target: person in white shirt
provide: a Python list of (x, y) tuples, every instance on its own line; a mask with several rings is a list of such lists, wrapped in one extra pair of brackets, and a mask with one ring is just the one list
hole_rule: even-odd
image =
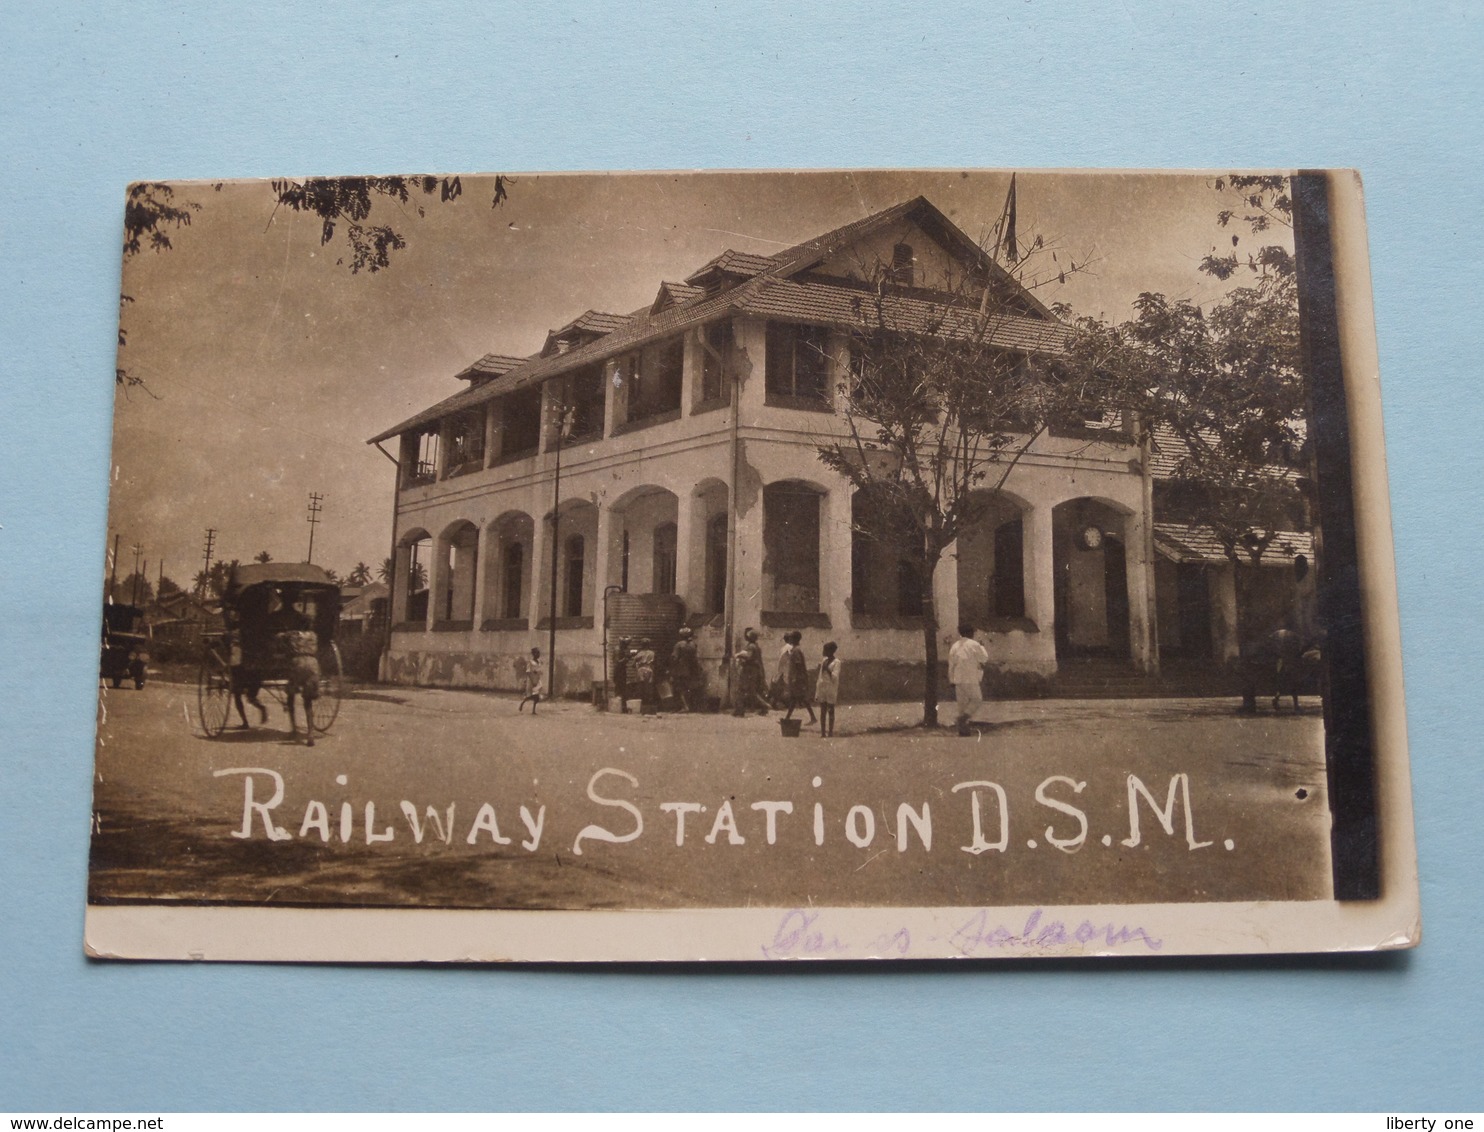
[(982, 685), (983, 669), (989, 658), (986, 650), (974, 637), (974, 627), (966, 622), (958, 627), (959, 639), (950, 647), (948, 660), (949, 680), (955, 687), (957, 704), (957, 731), (960, 736), (970, 735), (969, 721), (983, 704)]

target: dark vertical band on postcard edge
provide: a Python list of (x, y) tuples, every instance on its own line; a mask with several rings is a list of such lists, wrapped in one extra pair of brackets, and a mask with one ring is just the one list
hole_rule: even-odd
[(1327, 633), (1324, 651), (1327, 673), (1324, 703), (1327, 774), (1332, 821), (1331, 838), (1334, 895), (1337, 900), (1372, 900), (1381, 895), (1373, 734), (1366, 657), (1345, 378), (1340, 345), (1330, 206), (1330, 176), (1326, 172), (1301, 171), (1292, 178), (1295, 247), (1298, 279), (1301, 348), (1309, 384), (1311, 433), (1315, 484), (1319, 612)]

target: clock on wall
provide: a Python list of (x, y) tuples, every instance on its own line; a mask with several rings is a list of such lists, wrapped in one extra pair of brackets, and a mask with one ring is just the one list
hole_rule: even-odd
[(1088, 525), (1079, 532), (1079, 542), (1083, 549), (1090, 550), (1095, 550), (1102, 546), (1104, 535), (1102, 531), (1097, 525)]

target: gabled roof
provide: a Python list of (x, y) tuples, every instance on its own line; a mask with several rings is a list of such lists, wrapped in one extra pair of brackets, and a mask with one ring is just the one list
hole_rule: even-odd
[(590, 309), (561, 327), (549, 332), (542, 351), (542, 355), (563, 352), (563, 342), (568, 349), (612, 332), (627, 321), (630, 316), (596, 311)]
[[(961, 257), (970, 260), (1023, 295), (1035, 316), (996, 314), (985, 331), (989, 343), (1037, 353), (1063, 350), (1070, 331), (922, 196), (837, 228), (771, 258), (728, 249), (688, 276), (683, 284), (663, 283), (660, 294), (683, 300), (665, 306), (658, 301), (627, 316), (590, 310), (548, 335), (546, 348), (490, 380), (461, 391), (372, 438), (375, 444), (451, 414), (719, 318), (740, 314), (846, 328), (862, 326), (875, 292), (815, 278), (790, 278), (873, 231), (908, 218)], [(883, 297), (885, 318), (903, 332), (934, 327), (937, 331), (967, 336), (973, 333), (978, 311), (965, 308), (960, 323), (940, 325), (942, 306), (925, 297), (928, 293), (903, 291)], [(734, 287), (710, 294), (697, 282), (727, 274), (742, 279)], [(562, 353), (556, 343), (565, 336), (573, 343)]]
[(685, 283), (695, 283), (699, 280), (706, 279), (718, 274), (727, 274), (750, 277), (772, 269), (775, 265), (775, 258), (727, 249), (686, 277)]
[(486, 355), (456, 375), (457, 379), (479, 382), (503, 375), (523, 363), (526, 359), (522, 357), (490, 353)]
[(1049, 320), (1054, 317), (1049, 310), (926, 198), (919, 196), (813, 238), (774, 256), (772, 273), (784, 277), (794, 276), (881, 229), (902, 221), (909, 221), (921, 228), (962, 262), (984, 273), (1007, 289), (1018, 292), (1036, 314)]
[(775, 255), (773, 259), (777, 273), (786, 276), (807, 268), (879, 229), (909, 217), (923, 205), (931, 207), (924, 197), (919, 196), (817, 236)]
[(706, 295), (706, 288), (688, 283), (661, 282), (660, 289), (648, 313), (657, 313), (671, 306), (677, 306)]

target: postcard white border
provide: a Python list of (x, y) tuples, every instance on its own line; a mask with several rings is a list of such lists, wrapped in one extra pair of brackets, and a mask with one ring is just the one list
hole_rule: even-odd
[(417, 963), (960, 959), (1271, 954), (1386, 950), (1413, 947), (1421, 940), (1420, 906), (1403, 692), (1399, 619), (1381, 411), (1380, 376), (1360, 174), (1333, 170), (1328, 176), (1337, 312), (1345, 380), (1372, 722), (1382, 894), (1378, 900), (909, 908), (809, 908), (582, 911), (308, 908), (173, 905), (88, 905), (85, 930), (85, 953), (94, 958), (275, 962)]

